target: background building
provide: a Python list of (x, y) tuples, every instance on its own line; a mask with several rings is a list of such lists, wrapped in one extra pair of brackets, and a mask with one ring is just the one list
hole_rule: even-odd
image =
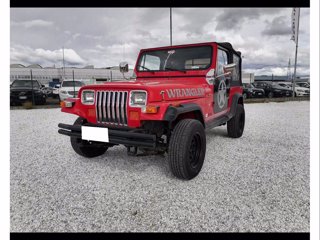
[(26, 66), (19, 64), (10, 64), (10, 82), (15, 81), (13, 80), (31, 79), (31, 73), (32, 75), (32, 79), (40, 81), (43, 85), (48, 85), (49, 82), (54, 81), (61, 81), (64, 79), (72, 79), (74, 73), (74, 80), (81, 80), (87, 83), (96, 83), (108, 81), (115, 81), (119, 80), (128, 79), (132, 77), (134, 73), (132, 69), (129, 69), (129, 72), (124, 74), (124, 75), (119, 71), (119, 67), (99, 68), (95, 68), (92, 65), (81, 68), (68, 67), (64, 68), (47, 67), (43, 67), (37, 64)]
[(254, 73), (248, 73), (242, 72), (242, 83), (253, 83), (255, 79)]

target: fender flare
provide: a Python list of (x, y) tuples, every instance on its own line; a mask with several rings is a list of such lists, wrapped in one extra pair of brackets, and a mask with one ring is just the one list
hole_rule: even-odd
[(185, 113), (197, 111), (200, 112), (202, 120), (202, 123), (204, 123), (204, 119), (202, 110), (201, 110), (200, 106), (194, 103), (188, 103), (186, 104), (181, 104), (178, 106), (177, 107), (173, 106), (169, 106), (167, 109), (163, 119), (165, 121), (169, 121), (167, 122), (171, 123), (176, 120), (179, 115)]
[(232, 118), (234, 115), (235, 117), (237, 106), (240, 100), (240, 104), (244, 105), (243, 104), (243, 98), (241, 94), (240, 93), (236, 93), (233, 95), (232, 102), (229, 114), (229, 118)]

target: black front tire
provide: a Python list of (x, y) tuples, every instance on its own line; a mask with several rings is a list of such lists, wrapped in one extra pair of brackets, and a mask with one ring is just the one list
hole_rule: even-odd
[(235, 116), (232, 118), (227, 122), (227, 126), (228, 136), (234, 138), (238, 138), (242, 136), (245, 124), (245, 113), (244, 108), (242, 104), (238, 104), (237, 107)]
[(183, 119), (176, 125), (171, 136), (169, 144), (168, 153), (168, 157), (170, 168), (174, 176), (181, 179), (189, 180), (197, 176), (202, 168), (205, 156), (206, 148), (206, 138), (204, 128), (201, 122), (197, 120), (191, 119)]
[[(72, 137), (70, 137), (71, 145), (74, 151), (78, 154), (84, 157), (91, 158), (96, 157), (102, 155), (107, 151), (108, 147), (108, 145), (106, 144), (99, 144), (87, 141), (80, 138)], [(74, 122), (73, 126), (74, 125), (83, 125), (86, 121), (86, 120), (80, 117)]]

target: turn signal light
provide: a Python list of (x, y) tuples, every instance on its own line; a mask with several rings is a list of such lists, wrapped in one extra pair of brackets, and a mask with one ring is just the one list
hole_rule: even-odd
[(68, 107), (66, 108), (71, 108), (73, 106), (73, 102), (65, 101), (61, 101), (60, 104), (61, 108)]
[(158, 112), (159, 106), (153, 106), (150, 105), (146, 106), (143, 110), (142, 108), (143, 113), (147, 113), (154, 114)]

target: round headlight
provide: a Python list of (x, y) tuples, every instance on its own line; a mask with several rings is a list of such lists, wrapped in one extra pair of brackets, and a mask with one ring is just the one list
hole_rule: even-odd
[(95, 100), (95, 92), (92, 90), (86, 90), (82, 91), (82, 93), (81, 100), (82, 104), (89, 105), (93, 105)]

